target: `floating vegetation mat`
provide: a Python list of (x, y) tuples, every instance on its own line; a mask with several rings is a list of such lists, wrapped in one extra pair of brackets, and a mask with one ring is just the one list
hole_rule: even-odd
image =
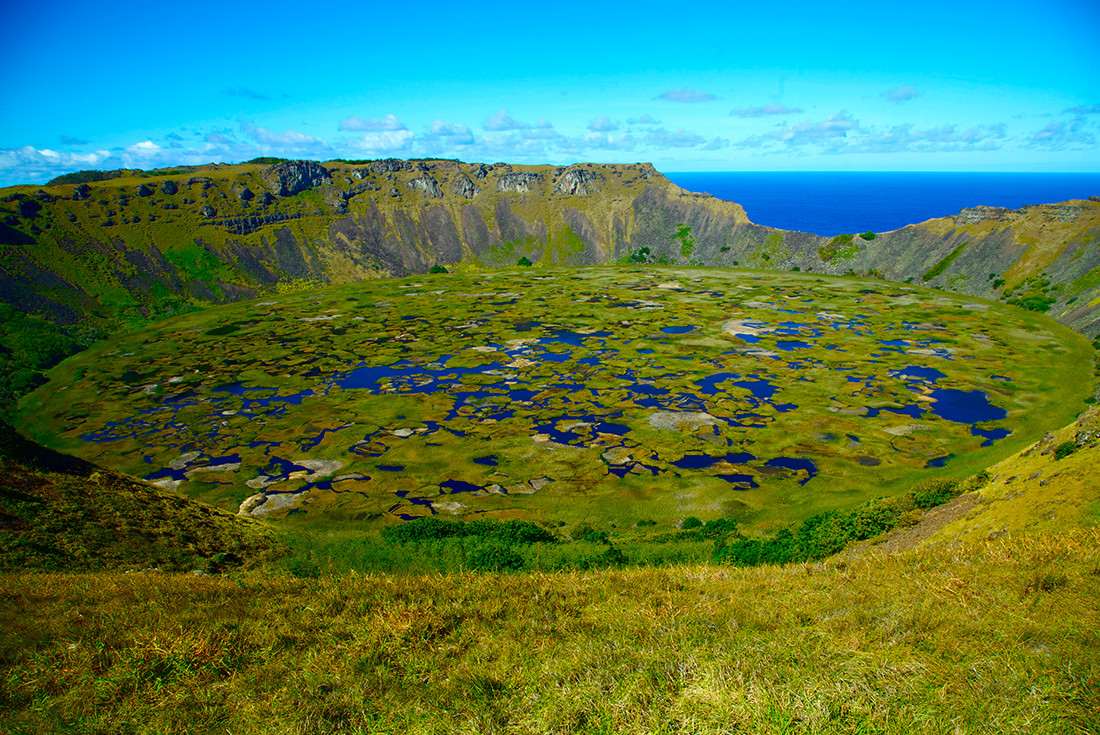
[(626, 523), (693, 512), (762, 519), (849, 505), (935, 475), (975, 471), (1072, 417), (1071, 406), (1088, 393), (1085, 341), (1042, 315), (931, 290), (880, 281), (698, 269), (597, 268), (507, 271), (365, 282), (210, 309), (112, 340), (64, 362), (21, 408), (22, 427), (41, 441), (198, 498), (257, 516), (348, 519), (411, 518), (429, 514), (525, 516), (543, 520), (597, 518)]

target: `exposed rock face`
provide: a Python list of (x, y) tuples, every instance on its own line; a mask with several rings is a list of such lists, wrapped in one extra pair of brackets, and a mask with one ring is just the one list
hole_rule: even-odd
[(88, 199), (91, 193), (91, 187), (86, 184), (81, 184), (76, 186), (72, 195), (72, 199), (76, 201), (80, 201)]
[(457, 194), (467, 199), (472, 199), (479, 191), (468, 176), (461, 174), (453, 180), (451, 186), (453, 191)]
[(959, 214), (954, 216), (954, 223), (956, 227), (965, 226), (971, 224), (975, 224), (983, 220), (995, 220), (999, 221), (1006, 220), (1008, 215), (1014, 211), (1010, 209), (1001, 207), (977, 206), (979, 207), (967, 208), (962, 209)]
[(580, 168), (569, 168), (560, 178), (555, 189), (556, 193), (571, 195), (585, 195), (589, 194), (589, 188), (585, 185), (595, 181), (603, 177), (591, 171)]
[(246, 201), (250, 201), (255, 198), (255, 194), (247, 187), (239, 192), (237, 196), (239, 200)]
[(162, 194), (170, 196), (175, 195), (178, 191), (178, 186), (174, 180), (168, 179), (161, 184), (160, 190)]
[(422, 176), (410, 180), (407, 184), (410, 189), (421, 191), (430, 198), (437, 199), (443, 198), (444, 194), (438, 183), (432, 178), (428, 176)]
[(137, 196), (142, 197), (148, 197), (154, 195), (154, 189), (146, 184), (142, 184), (137, 188), (136, 192)]
[(405, 161), (398, 159), (384, 159), (386, 160), (376, 161), (368, 165), (368, 169), (375, 174), (382, 174), (403, 171), (412, 169), (411, 165)]
[(207, 205), (202, 208), (201, 213), (204, 217), (211, 218), (215, 217), (217, 213), (215, 209), (209, 205)]
[(540, 174), (522, 172), (520, 173), (509, 173), (501, 176), (498, 182), (498, 189), (503, 192), (525, 193), (530, 191), (531, 185), (542, 180)]
[(491, 169), (484, 164), (478, 164), (471, 169), (472, 175), (476, 178), (481, 179), (485, 178)]
[(50, 193), (40, 189), (33, 195), (36, 200), (40, 202), (47, 203), (52, 203), (56, 201), (56, 197), (51, 194)]
[(291, 196), (305, 190), (324, 184), (331, 183), (331, 179), (326, 169), (317, 162), (309, 161), (288, 161), (271, 167), (263, 172), (261, 177), (266, 185), (280, 196)]
[[(245, 235), (258, 230), (264, 226), (290, 220), (300, 219), (300, 213), (289, 213), (275, 212), (269, 214), (257, 216), (230, 218), (214, 221), (207, 224), (225, 226), (230, 234)], [(171, 205), (173, 209), (176, 205)]]
[(201, 189), (205, 191), (213, 186), (213, 182), (210, 178), (202, 176), (188, 178), (187, 185), (190, 187), (196, 184), (201, 185)]

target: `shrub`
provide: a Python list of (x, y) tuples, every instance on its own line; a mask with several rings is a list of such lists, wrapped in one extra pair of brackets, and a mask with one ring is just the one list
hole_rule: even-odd
[(929, 509), (947, 502), (960, 494), (960, 489), (954, 481), (946, 480), (934, 480), (921, 483), (912, 491), (914, 505), (921, 509)]
[(445, 274), (449, 271), (443, 266), (439, 264), (434, 264), (429, 270), (429, 274)]
[(517, 571), (523, 569), (525, 565), (524, 558), (508, 545), (493, 541), (477, 544), (467, 555), (467, 565), (471, 570), (492, 572), (509, 571)]
[(1071, 440), (1059, 444), (1055, 450), (1054, 455), (1056, 460), (1060, 460), (1072, 455), (1077, 449), (1077, 444)]
[(688, 530), (701, 527), (704, 525), (701, 520), (693, 516), (688, 516), (682, 521), (681, 529)]
[(874, 240), (876, 238), (876, 234), (872, 231), (868, 231), (868, 232), (861, 234), (860, 237), (865, 240), (870, 241)]

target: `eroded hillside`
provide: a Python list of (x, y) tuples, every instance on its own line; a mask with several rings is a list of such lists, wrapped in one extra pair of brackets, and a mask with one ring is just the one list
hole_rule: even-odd
[(61, 324), (88, 323), (111, 330), (193, 308), (304, 287), (426, 272), (433, 266), (472, 268), (511, 266), (524, 256), (537, 265), (590, 265), (632, 261), (870, 275), (1019, 303), (1046, 312), (1091, 337), (1100, 329), (1100, 202), (1076, 201), (1011, 210), (979, 207), (870, 238), (858, 235), (829, 238), (753, 225), (739, 205), (678, 188), (648, 164), (578, 164), (565, 167), (388, 160), (368, 162), (292, 162), (215, 165), (149, 172), (129, 171), (107, 180), (73, 184), (11, 187), (0, 198), (0, 298), (24, 312), (42, 315)]

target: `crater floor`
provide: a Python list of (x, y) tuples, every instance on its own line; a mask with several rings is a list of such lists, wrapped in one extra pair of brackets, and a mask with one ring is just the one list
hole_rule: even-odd
[(209, 502), (257, 516), (339, 519), (411, 518), (427, 514), (525, 516), (544, 521), (602, 520), (622, 524), (695, 515), (730, 515), (744, 521), (788, 520), (908, 487), (924, 478), (973, 473), (1071, 420), (1090, 386), (1086, 341), (1044, 316), (1007, 306), (908, 285), (863, 279), (689, 268), (524, 269), (371, 281), (204, 310), (108, 341), (63, 363), (21, 407), (22, 429), (40, 441)]

